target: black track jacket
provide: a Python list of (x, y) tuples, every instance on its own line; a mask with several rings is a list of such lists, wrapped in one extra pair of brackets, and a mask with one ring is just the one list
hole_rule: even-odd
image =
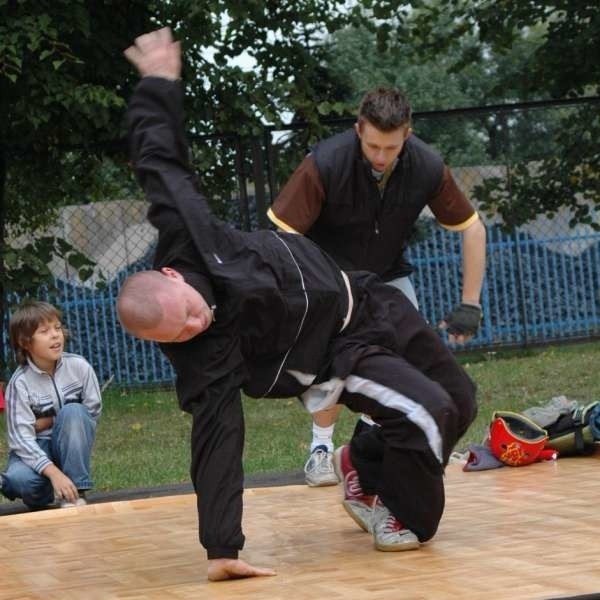
[(170, 266), (182, 272), (186, 280), (216, 305), (214, 322), (207, 331), (187, 342), (160, 345), (177, 372), (176, 391), (181, 408), (193, 414), (191, 474), (198, 498), (200, 539), (210, 558), (236, 557), (244, 542), (241, 526), (243, 478), (242, 465), (244, 426), (239, 389), (255, 397), (299, 396), (312, 383), (290, 375), (289, 371), (317, 374), (325, 363), (331, 341), (342, 327), (349, 308), (349, 290), (337, 265), (312, 242), (300, 235), (260, 231), (245, 234), (212, 217), (204, 197), (199, 192), (188, 159), (188, 149), (184, 133), (181, 83), (149, 77), (142, 79), (133, 94), (128, 113), (130, 152), (136, 173), (150, 203), (148, 219), (160, 232), (154, 267)]

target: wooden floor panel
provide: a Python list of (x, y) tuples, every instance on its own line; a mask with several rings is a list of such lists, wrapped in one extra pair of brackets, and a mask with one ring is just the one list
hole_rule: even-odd
[(197, 540), (195, 498), (187, 495), (101, 504), (0, 517), (0, 600), (213, 600), (243, 598), (247, 600), (387, 599), (434, 600), (494, 599), (527, 600), (600, 592), (600, 454), (587, 458), (566, 459), (519, 468), (506, 468), (465, 474), (458, 465), (448, 466), (446, 480), (447, 508), (437, 536), (418, 551), (387, 553), (374, 551), (369, 534), (361, 531), (340, 507), (340, 488), (311, 489), (302, 485), (245, 490), (245, 527), (247, 539), (242, 558), (254, 564), (277, 569), (277, 577), (216, 583), (207, 583), (205, 555)]

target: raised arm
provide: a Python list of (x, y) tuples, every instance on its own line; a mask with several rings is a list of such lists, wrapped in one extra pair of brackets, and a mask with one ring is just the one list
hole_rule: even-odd
[(242, 234), (225, 225), (212, 216), (206, 200), (199, 191), (195, 175), (189, 161), (189, 152), (184, 126), (183, 93), (180, 81), (181, 63), (180, 47), (177, 42), (173, 42), (168, 28), (139, 37), (135, 44), (125, 51), (125, 55), (138, 70), (142, 78), (135, 90), (129, 103), (128, 116), (130, 153), (135, 172), (148, 200), (151, 204), (148, 215), (150, 222), (163, 234), (169, 230), (176, 230), (185, 227), (208, 268), (215, 262), (215, 254), (220, 255), (222, 250), (231, 246), (230, 240)]
[(169, 28), (162, 29), (140, 36), (135, 40), (134, 44), (124, 51), (125, 56), (137, 69), (141, 77), (158, 77), (170, 80), (178, 80), (181, 74), (181, 48), (179, 42), (173, 41), (171, 32)]
[[(218, 329), (221, 323), (227, 323), (226, 317), (204, 334), (184, 343), (163, 344), (163, 350), (177, 370), (177, 395), (185, 410), (193, 413), (192, 448), (192, 477), (198, 498), (200, 537), (208, 555), (208, 579), (218, 580), (275, 574), (272, 570), (253, 567), (238, 558), (238, 550), (244, 545), (241, 525), (243, 484), (242, 459), (244, 428), (240, 391), (243, 370), (234, 331), (225, 332)], [(198, 190), (193, 172), (188, 161), (188, 149), (183, 126), (183, 96), (179, 80), (181, 64), (179, 43), (173, 42), (169, 30), (161, 30), (141, 37), (124, 53), (143, 77), (131, 100), (128, 114), (131, 155), (138, 178), (150, 203), (149, 219), (159, 230), (159, 248), (163, 246), (163, 254), (172, 254), (187, 229), (203, 265), (190, 265), (210, 279), (226, 268), (227, 252), (237, 252), (241, 245), (231, 241), (243, 241), (243, 234), (226, 226), (211, 216), (207, 202)]]

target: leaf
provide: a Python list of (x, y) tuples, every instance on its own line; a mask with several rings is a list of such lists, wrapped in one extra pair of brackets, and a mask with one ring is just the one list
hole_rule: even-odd
[(77, 269), (79, 269), (85, 266), (88, 266), (90, 262), (88, 258), (84, 255), (78, 252), (73, 252), (67, 256), (67, 261), (69, 265)]
[(332, 109), (331, 104), (327, 101), (325, 101), (318, 104), (317, 109), (319, 113), (320, 114), (326, 116), (330, 114)]

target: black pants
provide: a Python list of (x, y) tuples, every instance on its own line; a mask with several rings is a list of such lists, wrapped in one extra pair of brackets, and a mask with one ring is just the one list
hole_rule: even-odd
[(428, 540), (435, 534), (444, 509), (443, 473), (452, 449), (476, 416), (475, 386), (443, 342), (399, 291), (382, 284), (368, 289), (360, 299), (356, 320), (346, 337), (340, 340), (332, 370), (335, 375), (344, 379), (344, 389), (338, 401), (354, 411), (369, 415), (378, 425), (355, 435), (351, 442), (351, 459), (357, 470), (362, 487), (366, 493), (377, 494), (394, 515), (422, 541)]

